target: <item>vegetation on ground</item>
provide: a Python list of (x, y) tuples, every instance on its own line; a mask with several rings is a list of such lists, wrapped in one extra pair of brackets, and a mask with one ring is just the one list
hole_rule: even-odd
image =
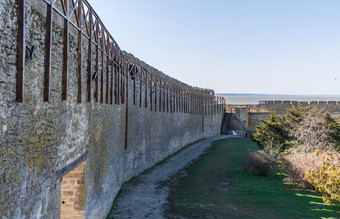
[(188, 175), (181, 179), (171, 186), (169, 198), (170, 206), (169, 218), (176, 218), (176, 216), (190, 218), (324, 218), (338, 218), (340, 215), (329, 205), (322, 203), (322, 197), (315, 192), (311, 191), (297, 190), (291, 186), (283, 183), (283, 178), (286, 176), (276, 168), (266, 177), (245, 173), (241, 171), (243, 163), (247, 159), (249, 150), (255, 150), (259, 147), (253, 142), (244, 138), (233, 138), (215, 142), (205, 155), (204, 153), (196, 162), (186, 169)]
[(325, 111), (312, 107), (290, 108), (285, 115), (280, 117), (273, 111), (268, 120), (262, 120), (261, 125), (256, 128), (257, 133), (253, 134), (253, 140), (268, 154), (282, 159), (287, 176), (284, 180), (287, 183), (295, 184), (300, 188), (313, 188), (322, 194), (325, 203), (333, 204), (340, 208), (340, 136), (340, 119), (334, 119)]
[(248, 156), (243, 163), (242, 169), (242, 173), (243, 172), (258, 176), (269, 176), (273, 167), (276, 163), (276, 161), (274, 158), (267, 154), (262, 150), (249, 150), (248, 152)]
[(295, 108), (288, 109), (285, 115), (280, 117), (275, 112), (271, 112), (269, 120), (261, 120), (261, 124), (256, 129), (256, 133), (252, 135), (254, 141), (258, 143), (259, 147), (264, 149), (268, 153), (275, 156), (281, 153), (292, 149), (297, 150), (300, 152), (311, 152), (317, 149), (321, 150), (330, 146), (339, 151), (340, 147), (340, 119), (334, 119), (327, 112), (311, 107), (305, 107)]
[(325, 203), (333, 204), (334, 203), (340, 205), (340, 169), (339, 167), (340, 155), (336, 153), (325, 152), (321, 153), (318, 151), (316, 151), (313, 156), (312, 164), (315, 164), (315, 168), (312, 168), (307, 171), (304, 178), (310, 183), (315, 186), (316, 190), (322, 194)]

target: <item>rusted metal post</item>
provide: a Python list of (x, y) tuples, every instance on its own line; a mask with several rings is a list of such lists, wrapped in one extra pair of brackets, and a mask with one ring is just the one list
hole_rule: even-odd
[(16, 102), (23, 102), (24, 84), (24, 76), (25, 56), (25, 0), (19, 0), (18, 3), (18, 26), (17, 47), (17, 74), (16, 95)]
[(148, 73), (145, 69), (145, 74), (144, 75), (146, 80), (145, 83), (145, 108), (147, 108), (148, 102), (147, 103), (148, 89)]
[(195, 105), (194, 92), (192, 91), (191, 95), (192, 109), (192, 114), (195, 114)]
[(45, 48), (45, 56), (44, 65), (45, 69), (44, 78), (44, 87), (43, 98), (45, 102), (49, 102), (50, 91), (49, 93), (50, 88), (50, 84), (51, 64), (51, 57), (52, 37), (52, 16), (53, 12), (52, 3), (51, 1), (47, 6), (46, 26)]
[(193, 93), (193, 98), (194, 110), (194, 114), (197, 114), (197, 101), (196, 97), (197, 99), (196, 92)]
[(170, 103), (169, 101), (170, 107), (170, 113), (173, 113), (173, 109), (172, 104), (173, 103), (172, 100), (172, 85), (173, 84), (169, 83), (169, 89)]
[(184, 92), (183, 95), (183, 102), (184, 100), (183, 105), (184, 109), (184, 113), (186, 113), (186, 101), (187, 103), (186, 98), (186, 90), (182, 91)]
[(173, 113), (176, 113), (176, 87), (177, 86), (173, 85)]
[(167, 91), (167, 97), (165, 98), (167, 98), (166, 102), (168, 103), (166, 103), (167, 109), (167, 113), (169, 113), (169, 84), (167, 81), (166, 86), (166, 91), (167, 89), (166, 93)]
[(111, 106), (113, 103), (113, 99), (114, 93), (113, 88), (114, 84), (113, 80), (114, 82), (114, 65), (115, 67), (114, 60), (114, 46), (113, 48), (114, 43), (112, 39), (112, 44), (110, 45), (111, 49), (111, 61), (110, 59), (111, 65), (111, 77), (110, 92), (110, 102)]
[(114, 57), (113, 59), (114, 71), (115, 78), (114, 81), (115, 79), (114, 84), (115, 87), (114, 92), (115, 100), (115, 104), (118, 104), (118, 82), (117, 84), (118, 79), (117, 76), (118, 78), (117, 70), (118, 72), (117, 65), (117, 51), (116, 46), (115, 44)]
[(64, 32), (63, 45), (63, 60), (62, 79), (62, 100), (67, 100), (67, 91), (68, 71), (68, 61), (69, 41), (69, 0), (64, 0), (65, 12), (67, 19), (64, 19), (64, 27), (63, 34)]
[(126, 82), (126, 120), (125, 137), (125, 149), (127, 149), (128, 141), (128, 117), (129, 101), (128, 103), (129, 95), (129, 87), (128, 80), (129, 82), (128, 77), (129, 77), (128, 70), (129, 72), (128, 63), (125, 61), (124, 60), (125, 64)]
[(213, 96), (212, 98), (212, 115), (214, 115), (215, 111), (215, 101)]
[(200, 95), (198, 92), (196, 99), (197, 97), (197, 114), (201, 114), (201, 108), (200, 105), (201, 107), (200, 99)]
[(194, 95), (195, 101), (195, 113), (197, 116), (198, 112), (198, 97), (196, 91)]
[(184, 113), (184, 101), (183, 94), (183, 90), (181, 87), (180, 92), (180, 104), (181, 108), (180, 106), (181, 110), (181, 113)]
[(208, 107), (207, 100), (207, 96), (204, 96), (204, 101), (205, 115), (209, 114), (208, 113)]
[(187, 108), (187, 113), (190, 114), (190, 92), (188, 89), (187, 96), (187, 104), (188, 110)]
[(131, 66), (133, 66), (133, 78), (134, 76), (133, 85), (133, 104), (135, 107), (136, 103), (136, 66), (135, 64)]
[(120, 75), (120, 63), (119, 52), (118, 49), (116, 54), (117, 56), (116, 70), (117, 68), (117, 94), (116, 92), (117, 96), (117, 104), (119, 105), (121, 102), (121, 98), (120, 94), (121, 90)]
[(184, 88), (183, 93), (183, 113), (186, 113), (186, 91)]
[(122, 58), (122, 54), (120, 54), (121, 60), (121, 69), (120, 71), (121, 75), (120, 77), (121, 81), (120, 85), (121, 83), (121, 103), (124, 104), (124, 99), (125, 101), (124, 95), (125, 95), (124, 91), (125, 87), (124, 80), (124, 71), (125, 69), (124, 64)]
[(77, 63), (77, 67), (78, 85), (78, 93), (77, 102), (80, 103), (82, 102), (82, 0), (78, 0), (78, 18), (79, 22), (78, 27), (79, 25), (80, 30), (78, 30), (78, 44), (77, 57), (78, 55)]
[(161, 99), (162, 95), (162, 88), (161, 87), (162, 81), (163, 80), (159, 79), (159, 112), (163, 111), (162, 110), (162, 97)]
[(195, 104), (194, 97), (194, 93), (192, 90), (191, 95), (191, 114), (194, 114), (195, 110)]
[(100, 103), (103, 103), (104, 101), (104, 47), (105, 49), (104, 42), (104, 31), (102, 26), (101, 29), (101, 80), (100, 97)]
[(157, 83), (158, 79), (159, 78), (155, 77), (154, 82), (154, 86), (155, 96), (154, 94), (155, 98), (155, 102), (154, 103), (156, 113), (157, 111)]
[(188, 90), (186, 95), (187, 101), (187, 111), (188, 115), (190, 112), (190, 108), (188, 107), (190, 107), (189, 103), (190, 105), (189, 98), (189, 90)]
[(94, 96), (95, 94), (95, 102), (97, 103), (99, 99), (99, 30), (98, 17), (96, 20), (96, 64), (95, 69), (96, 73), (95, 84), (95, 91)]
[(180, 110), (180, 90), (178, 86), (177, 88), (177, 111), (179, 114)]
[(172, 113), (175, 113), (175, 86), (172, 84), (171, 88), (172, 98), (171, 97), (172, 102), (171, 107), (172, 105)]
[(183, 90), (181, 87), (180, 92), (180, 102), (181, 108), (180, 106), (181, 110), (181, 113), (184, 113), (184, 99), (183, 94)]
[(178, 111), (180, 114), (181, 110), (181, 94), (180, 87), (177, 87), (177, 92), (178, 106)]
[(167, 111), (166, 110), (165, 107), (166, 109), (166, 100), (165, 93), (166, 95), (165, 85), (165, 81), (162, 82), (163, 96), (163, 112)]
[(222, 100), (220, 96), (219, 105), (219, 107), (220, 111), (219, 109), (220, 112), (218, 113), (222, 114)]
[[(106, 50), (107, 55), (106, 56), (107, 60), (106, 67), (106, 90), (105, 101), (107, 105), (109, 102), (109, 77), (110, 69), (109, 71), (110, 65), (110, 49), (109, 36), (110, 35), (106, 34), (107, 37), (106, 46), (107, 49)], [(105, 46), (104, 47), (105, 49)]]
[(195, 96), (195, 113), (196, 115), (199, 114), (198, 103), (198, 95), (196, 91)]
[(139, 107), (142, 107), (142, 90), (143, 80), (142, 82), (143, 76), (142, 67), (140, 67), (139, 70), (140, 84), (140, 93), (139, 91), (140, 95), (139, 100), (140, 98), (139, 104), (140, 102)]
[(153, 78), (151, 73), (150, 75), (150, 111), (152, 111), (153, 105), (152, 107), (153, 97), (152, 95), (153, 91)]
[(198, 92), (197, 94), (196, 92), (196, 114), (200, 114), (200, 103), (199, 100), (200, 102), (199, 96)]
[(182, 90), (179, 86), (178, 95), (179, 93), (179, 112), (182, 113)]
[(191, 103), (192, 105), (191, 100), (191, 91), (188, 91), (188, 96), (187, 94), (188, 102), (188, 114), (191, 114), (191, 109), (192, 111), (191, 107)]
[(176, 85), (174, 89), (175, 91), (175, 112), (178, 113), (178, 90)]
[(88, 63), (87, 70), (88, 74), (87, 81), (87, 102), (91, 102), (91, 85), (92, 67), (92, 31), (93, 33), (92, 27), (93, 29), (92, 20), (92, 10), (93, 10), (90, 6), (89, 11), (89, 23), (88, 25), (89, 29), (89, 33), (88, 50)]
[(190, 111), (190, 103), (189, 94), (190, 94), (188, 89), (186, 96), (187, 100), (187, 112), (189, 115)]
[(196, 92), (193, 93), (194, 103), (194, 114), (197, 114), (197, 99)]
[(205, 115), (204, 106), (204, 96), (202, 95), (200, 95), (200, 102), (201, 108), (202, 122), (202, 132), (204, 132), (204, 119)]

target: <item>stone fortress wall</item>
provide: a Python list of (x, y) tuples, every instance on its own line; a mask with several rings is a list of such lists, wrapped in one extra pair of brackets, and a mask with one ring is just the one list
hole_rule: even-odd
[(38, 0), (2, 0), (0, 4), (0, 165), (0, 218), (58, 218), (62, 215), (74, 213), (74, 217), (95, 218), (105, 218), (122, 184), (193, 141), (219, 134), (224, 110), (223, 99), (214, 96), (213, 90), (203, 89), (190, 86), (172, 78), (132, 56), (120, 50), (118, 45), (109, 34), (91, 7), (85, 0), (73, 1), (55, 0), (52, 8), (50, 1)]
[(340, 118), (340, 101), (308, 101), (310, 102), (304, 101), (259, 101), (259, 104), (226, 104), (226, 112), (236, 113), (245, 124), (251, 129), (255, 129), (256, 126), (260, 125), (260, 119), (268, 119), (270, 112), (275, 111), (277, 114), (282, 115), (286, 113), (287, 109), (294, 107), (300, 107), (298, 106), (305, 107), (309, 106), (312, 107), (316, 107), (323, 110), (328, 110), (330, 114), (333, 118)]

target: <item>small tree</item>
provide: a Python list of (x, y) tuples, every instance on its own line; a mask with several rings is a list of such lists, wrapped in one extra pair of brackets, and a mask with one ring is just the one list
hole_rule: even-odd
[(253, 136), (253, 140), (258, 143), (258, 146), (268, 153), (275, 156), (276, 155), (282, 150), (285, 142), (285, 139), (288, 138), (288, 134), (284, 128), (282, 124), (282, 120), (275, 112), (271, 112), (269, 120), (261, 120), (261, 125), (256, 127), (256, 133), (251, 136)]
[(330, 126), (331, 132), (327, 135), (329, 135), (329, 141), (334, 147), (337, 151), (340, 151), (340, 118), (337, 119), (337, 120), (333, 118), (327, 113), (326, 117), (325, 118), (325, 123)]
[(258, 143), (259, 147), (264, 149), (268, 153), (274, 155), (289, 148), (294, 148), (299, 151), (308, 152), (312, 151), (316, 149), (321, 149), (327, 146), (334, 146), (335, 149), (340, 150), (340, 120), (336, 120), (330, 117), (329, 114), (314, 107), (301, 107), (297, 108), (293, 107), (287, 111), (287, 112), (281, 119), (275, 112), (271, 112), (269, 120), (261, 120), (261, 125), (255, 128), (257, 132), (253, 135), (253, 140)]

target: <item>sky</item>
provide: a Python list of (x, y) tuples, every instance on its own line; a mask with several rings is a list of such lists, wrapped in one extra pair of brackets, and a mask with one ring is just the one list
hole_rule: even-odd
[(172, 77), (194, 86), (214, 89), (216, 93), (242, 93), (320, 95), (340, 95), (340, 0), (334, 0), (167, 0), (88, 0), (122, 50), (130, 53), (166, 74)]

